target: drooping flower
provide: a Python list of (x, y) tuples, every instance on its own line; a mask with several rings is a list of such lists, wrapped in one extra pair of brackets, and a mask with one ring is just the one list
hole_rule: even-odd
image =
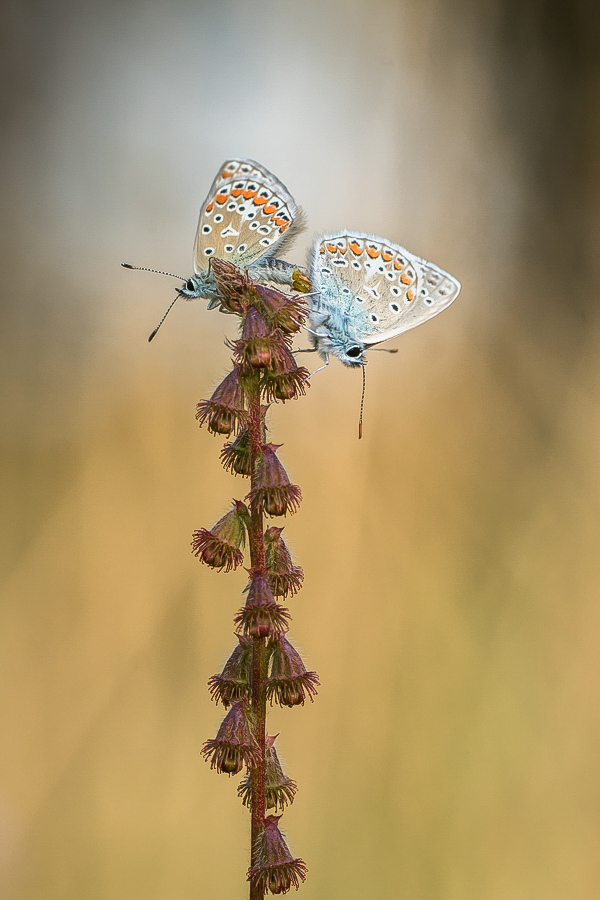
[(312, 701), (317, 692), (319, 681), (316, 672), (308, 672), (299, 654), (283, 634), (279, 634), (272, 642), (270, 661), (270, 673), (267, 683), (267, 697), (271, 702), (275, 702), (282, 706), (292, 707), (296, 705), (303, 705), (307, 697)]
[(302, 568), (294, 565), (287, 547), (281, 536), (283, 528), (275, 526), (269, 526), (266, 530), (264, 535), (266, 556), (266, 566), (268, 570), (268, 582), (275, 596), (284, 598), (289, 595), (293, 596), (300, 590), (304, 577)]
[(208, 429), (211, 433), (229, 435), (247, 422), (247, 412), (245, 408), (245, 393), (241, 381), (239, 368), (235, 367), (218, 386), (209, 400), (202, 400), (197, 405), (196, 417), (200, 425), (207, 424)]
[(266, 894), (267, 890), (274, 894), (283, 894), (288, 892), (292, 886), (298, 889), (301, 882), (305, 881), (307, 869), (306, 864), (300, 858), (293, 858), (278, 827), (278, 822), (281, 817), (273, 815), (266, 817), (263, 830), (259, 835), (256, 842), (256, 864), (248, 870), (248, 879), (255, 888)]
[(249, 637), (265, 637), (285, 632), (288, 628), (289, 611), (275, 602), (273, 594), (267, 582), (267, 570), (260, 568), (249, 569), (250, 580), (246, 590), (248, 594), (246, 604), (235, 616), (236, 632)]
[(250, 441), (248, 428), (244, 428), (239, 433), (233, 442), (229, 442), (225, 443), (220, 455), (223, 467), (233, 474), (239, 474), (246, 477), (251, 475)]
[(218, 300), (209, 301), (208, 308), (213, 308), (219, 304), (221, 312), (229, 313), (242, 314), (247, 306), (247, 291), (251, 283), (246, 273), (228, 261), (213, 256), (210, 261), (211, 270), (216, 283), (218, 292), (220, 296)]
[[(274, 742), (277, 736), (266, 736), (265, 757), (265, 796), (267, 809), (284, 810), (285, 806), (292, 803), (297, 790), (297, 785), (295, 781), (285, 775), (275, 749)], [(251, 807), (252, 785), (251, 775), (249, 771), (238, 787), (238, 795), (245, 806)]]
[(223, 721), (215, 739), (206, 741), (202, 749), (202, 754), (206, 760), (211, 762), (211, 769), (216, 768), (219, 772), (231, 775), (239, 773), (245, 765), (249, 767), (258, 765), (260, 760), (260, 749), (253, 735), (248, 719), (245, 701), (241, 701), (233, 706)]
[(272, 369), (265, 370), (262, 377), (261, 386), (263, 396), (270, 401), (283, 401), (294, 399), (305, 394), (308, 385), (309, 371), (304, 367), (299, 367), (291, 351), (286, 347), (274, 364)]
[(252, 507), (271, 516), (285, 516), (288, 512), (294, 513), (298, 508), (302, 495), (299, 487), (291, 484), (283, 466), (277, 458), (276, 451), (280, 445), (267, 444), (262, 446), (260, 456), (257, 462), (257, 472), (256, 485), (247, 496)]
[(212, 676), (208, 681), (209, 689), (212, 698), (216, 703), (220, 702), (226, 707), (248, 697), (250, 692), (252, 657), (252, 639), (238, 635), (238, 644), (229, 658), (220, 674)]
[(234, 500), (232, 509), (215, 524), (210, 530), (204, 529), (194, 532), (192, 543), (193, 552), (205, 564), (220, 570), (231, 571), (238, 567), (243, 561), (243, 553), (241, 548), (245, 546), (246, 531), (250, 518), (248, 509), (242, 501)]
[(253, 303), (261, 313), (271, 329), (277, 328), (287, 334), (296, 334), (300, 329), (307, 312), (306, 300), (300, 296), (290, 296), (259, 283), (253, 283), (254, 296)]
[(241, 339), (234, 343), (234, 359), (244, 372), (256, 368), (281, 368), (284, 364), (286, 347), (282, 332), (277, 329), (273, 330), (268, 327), (264, 319), (253, 305), (245, 313)]

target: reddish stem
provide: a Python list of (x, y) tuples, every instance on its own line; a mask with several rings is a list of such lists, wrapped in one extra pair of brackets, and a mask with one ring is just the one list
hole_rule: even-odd
[[(265, 808), (265, 752), (266, 730), (266, 698), (265, 683), (267, 674), (266, 638), (253, 638), (253, 645), (251, 696), (253, 713), (256, 725), (256, 736), (260, 749), (260, 763), (251, 770), (252, 788), (251, 813), (251, 865), (255, 865), (256, 841), (264, 826)], [(251, 473), (251, 489), (257, 488), (257, 461), (261, 451), (262, 439), (262, 415), (260, 399), (260, 383), (257, 375), (254, 385), (248, 389), (249, 401), (249, 426)], [(265, 553), (263, 519), (262, 511), (251, 507), (251, 518), (249, 532), (250, 555), (252, 568), (262, 568), (265, 564)], [(250, 886), (250, 900), (263, 900), (264, 894), (261, 888)]]

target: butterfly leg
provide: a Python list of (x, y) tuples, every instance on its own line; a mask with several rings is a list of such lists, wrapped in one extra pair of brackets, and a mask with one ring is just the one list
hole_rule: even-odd
[(310, 379), (315, 374), (320, 371), (328, 367), (329, 363), (329, 357), (330, 356), (326, 355), (326, 360), (325, 365), (320, 367), (316, 370), (311, 373), (308, 377)]

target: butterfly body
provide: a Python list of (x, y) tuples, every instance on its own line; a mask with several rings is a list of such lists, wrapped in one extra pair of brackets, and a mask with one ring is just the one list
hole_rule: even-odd
[(342, 231), (317, 237), (311, 249), (309, 260), (310, 277), (315, 295), (311, 299), (309, 339), (326, 363), (332, 354), (347, 366), (356, 367), (366, 364), (365, 353), (369, 348), (401, 334), (432, 318), (453, 302), (460, 290), (460, 283), (445, 271), (392, 242), (377, 236), (360, 232)]

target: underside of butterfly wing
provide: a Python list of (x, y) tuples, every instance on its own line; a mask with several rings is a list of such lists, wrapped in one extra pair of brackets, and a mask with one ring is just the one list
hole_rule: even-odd
[(371, 346), (401, 334), (432, 318), (444, 309), (457, 297), (461, 286), (456, 279), (436, 266), (416, 256), (397, 244), (370, 234), (344, 231), (320, 237), (312, 247), (310, 264), (313, 283), (321, 293), (319, 307), (333, 309), (332, 325), (345, 331), (350, 339), (367, 346)]
[(275, 253), (282, 253), (304, 224), (302, 214), (286, 187), (271, 173), (261, 165), (251, 160), (234, 159), (225, 163), (214, 181), (210, 191), (202, 206), (194, 248), (194, 267), (197, 275), (207, 271), (211, 255), (227, 260), (241, 267), (261, 264), (273, 257)]

